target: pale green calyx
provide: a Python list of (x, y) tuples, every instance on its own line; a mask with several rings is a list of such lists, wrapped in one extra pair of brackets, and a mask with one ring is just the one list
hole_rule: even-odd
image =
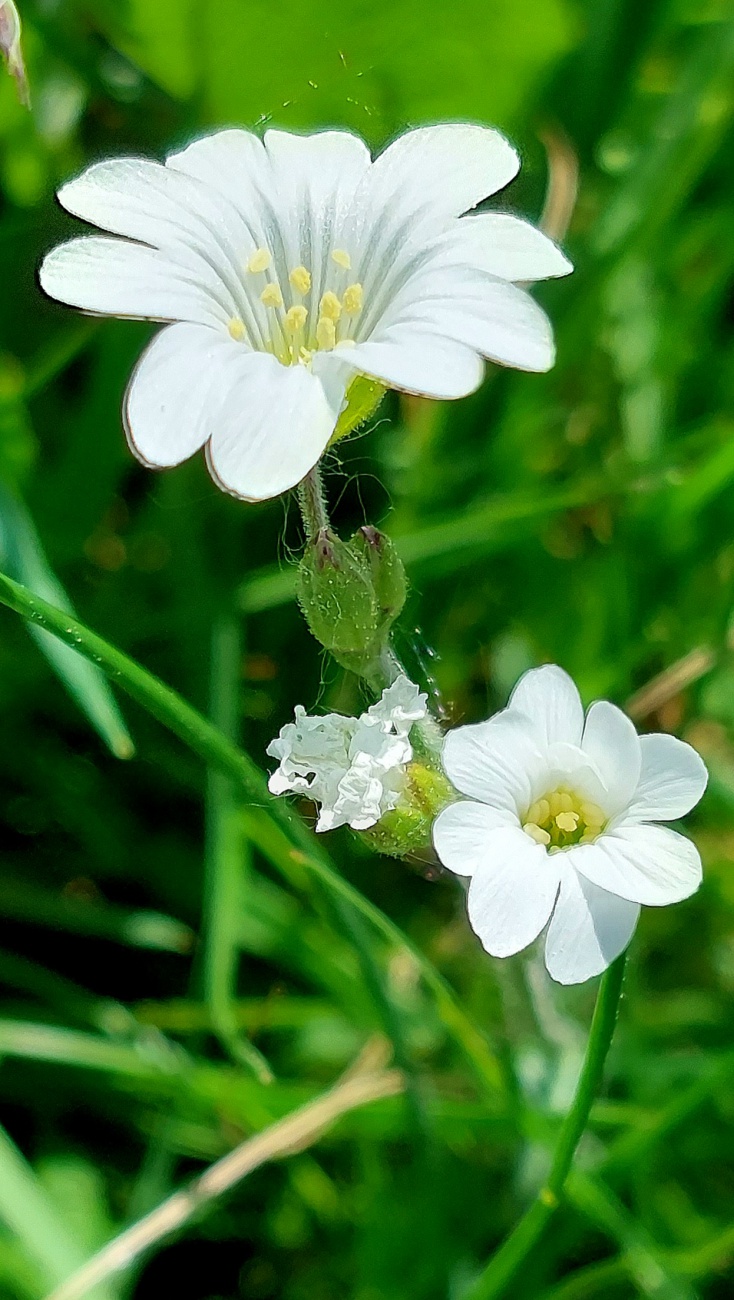
[(403, 607), (407, 589), (403, 565), (390, 539), (375, 528), (367, 526), (357, 531), (349, 542), (343, 542), (330, 528), (322, 528), (307, 546), (299, 568), (297, 593), (300, 606), (313, 635), (341, 665), (361, 675), (369, 673), (386, 647), (391, 626)]

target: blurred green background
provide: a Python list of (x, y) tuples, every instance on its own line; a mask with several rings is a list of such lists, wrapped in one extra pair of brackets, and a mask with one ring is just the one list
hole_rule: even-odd
[[(523, 1300), (650, 1296), (673, 1300), (734, 1295), (734, 874), (734, 534), (734, 12), (724, 0), (411, 0), (326, 6), (229, 0), (20, 0), (34, 111), (20, 107), (10, 78), (0, 80), (0, 567), (110, 638), (237, 734), (257, 761), (296, 703), (357, 711), (359, 685), (323, 661), (291, 598), (300, 531), (292, 502), (243, 506), (215, 490), (200, 459), (161, 475), (134, 464), (121, 433), (120, 402), (131, 367), (151, 331), (144, 324), (89, 321), (43, 299), (34, 278), (41, 254), (75, 227), (54, 204), (55, 185), (98, 157), (137, 152), (158, 157), (218, 125), (354, 128), (378, 148), (409, 124), (463, 118), (500, 125), (522, 150), (524, 170), (498, 204), (537, 221), (551, 176), (552, 218), (559, 228), (579, 192), (565, 244), (578, 267), (572, 278), (537, 291), (557, 327), (558, 365), (543, 378), (491, 369), (479, 394), (451, 406), (388, 398), (367, 431), (338, 447), (326, 479), (335, 522), (344, 533), (365, 521), (383, 524), (399, 542), (413, 588), (398, 640), (406, 665), (448, 721), (476, 720), (502, 704), (521, 670), (551, 659), (575, 674), (584, 695), (628, 703), (641, 729), (672, 729), (696, 743), (711, 767), (711, 787), (691, 826), (707, 867), (701, 893), (677, 908), (642, 913), (607, 1080), (554, 1231), (511, 1291)], [(330, 1084), (376, 1034), (391, 1038), (410, 1091), (352, 1114), (309, 1150), (264, 1167), (104, 1292), (105, 1299), (458, 1300), (541, 1182), (556, 1124), (570, 1099), (595, 990), (551, 987), (536, 956), (491, 962), (468, 931), (459, 885), (428, 865), (376, 859), (345, 830), (321, 842), (340, 873), (402, 928), (426, 959), (427, 981), (410, 950), (366, 921), (355, 931), (312, 878), (297, 871), (264, 812), (239, 805), (231, 789), (134, 704), (114, 701), (100, 675), (0, 614), (0, 1099), (0, 1297), (39, 1300), (82, 1260), (202, 1166)], [(436, 969), (450, 982), (487, 1045), (468, 1053), (472, 1030), (437, 993)], [(252, 1069), (251, 1039), (274, 1071), (269, 1085)]]

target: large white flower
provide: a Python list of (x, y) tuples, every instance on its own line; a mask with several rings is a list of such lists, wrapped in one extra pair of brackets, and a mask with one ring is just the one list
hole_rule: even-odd
[(630, 943), (641, 905), (660, 906), (689, 897), (701, 882), (701, 862), (695, 846), (681, 834), (653, 823), (681, 818), (701, 799), (708, 778), (703, 761), (690, 746), (667, 734), (639, 735), (624, 713), (608, 702), (596, 702), (585, 716), (578, 691), (566, 673), (553, 665), (526, 672), (516, 687), (507, 708), (487, 722), (458, 728), (446, 737), (443, 759), (448, 777), (468, 801), (452, 804), (439, 815), (434, 826), (435, 849), (444, 865), (457, 874), (469, 877), (468, 916), (486, 951), (497, 957), (511, 956), (533, 942), (550, 920), (545, 945), (546, 965), (552, 977), (564, 984), (579, 983), (601, 972)]
[(58, 246), (44, 259), (39, 280), (48, 295), (89, 312), (172, 322), (153, 339), (133, 375), (123, 413), (131, 447), (140, 460), (153, 467), (175, 466), (205, 445), (211, 474), (222, 488), (248, 501), (270, 498), (296, 485), (317, 462), (333, 436), (351, 382), (361, 373), (403, 390), (438, 398), (459, 398), (480, 385), (485, 359), (531, 371), (547, 371), (554, 358), (551, 328), (545, 314), (517, 284), (567, 274), (571, 265), (553, 243), (528, 223), (506, 214), (463, 215), (511, 181), (519, 167), (518, 155), (500, 133), (477, 125), (446, 125), (409, 131), (372, 162), (366, 143), (352, 133), (329, 131), (305, 137), (269, 130), (263, 140), (245, 130), (229, 129), (197, 140), (164, 163), (130, 157), (97, 163), (60, 189), (59, 200), (69, 212), (123, 239), (89, 235)]
[(269, 788), (273, 794), (302, 793), (320, 805), (316, 831), (323, 832), (348, 823), (354, 830), (365, 830), (376, 824), (385, 813), (396, 807), (405, 784), (406, 767), (413, 754), (409, 736), (413, 723), (427, 716), (427, 698), (403, 674), (383, 692), (380, 700), (357, 718), (334, 713), (310, 717), (300, 705), (295, 709), (295, 722), (286, 724), (266, 752), (279, 760), (279, 766), (269, 779)]

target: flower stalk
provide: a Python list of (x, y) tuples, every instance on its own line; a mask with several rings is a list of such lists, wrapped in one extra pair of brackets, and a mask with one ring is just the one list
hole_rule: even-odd
[(584, 1060), (572, 1104), (562, 1124), (553, 1154), (549, 1175), (530, 1207), (467, 1294), (464, 1300), (498, 1300), (505, 1295), (518, 1272), (531, 1255), (562, 1201), (565, 1186), (577, 1148), (588, 1122), (590, 1112), (600, 1085), (617, 1018), (625, 968), (625, 954), (621, 954), (608, 969), (602, 978), (593, 1016)]

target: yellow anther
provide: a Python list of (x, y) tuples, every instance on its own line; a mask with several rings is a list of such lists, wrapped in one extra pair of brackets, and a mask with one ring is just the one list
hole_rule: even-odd
[(343, 297), (343, 303), (344, 311), (350, 315), (358, 314), (362, 309), (364, 297), (361, 283), (355, 283), (348, 286), (345, 291)]
[(310, 273), (304, 266), (300, 265), (291, 270), (289, 276), (289, 280), (293, 288), (299, 293), (304, 295), (309, 292), (311, 285), (311, 277)]
[(247, 333), (245, 325), (238, 316), (233, 316), (228, 323), (228, 331), (231, 337), (235, 341), (241, 341), (245, 338)]
[(606, 819), (604, 813), (598, 806), (592, 803), (583, 803), (580, 810), (582, 819), (589, 828), (600, 828), (604, 823)]
[(350, 338), (345, 338), (337, 342), (335, 346), (337, 350), (344, 348), (352, 348), (356, 346), (356, 341)]
[(543, 845), (549, 845), (551, 837), (549, 833), (534, 822), (529, 821), (523, 824), (523, 830), (536, 844)]
[(331, 254), (332, 260), (341, 268), (347, 270), (351, 269), (351, 257), (347, 251), (340, 249), (334, 249)]
[(557, 814), (555, 818), (555, 823), (561, 831), (571, 834), (577, 830), (579, 821), (579, 814), (571, 811), (562, 811)]
[(252, 273), (259, 273), (268, 269), (271, 263), (272, 259), (270, 252), (266, 248), (262, 247), (254, 251), (247, 264), (247, 270)]
[(321, 349), (326, 350), (330, 350), (334, 348), (336, 339), (336, 333), (334, 321), (322, 315), (318, 321), (316, 331), (317, 346)]
[(313, 351), (302, 346), (299, 350), (299, 359), (304, 365), (308, 365), (312, 361), (313, 355)]
[(283, 306), (283, 297), (280, 289), (278, 285), (272, 283), (267, 285), (260, 295), (261, 301), (266, 307), (275, 308), (279, 308)]
[(548, 819), (550, 812), (549, 804), (547, 799), (540, 799), (531, 805), (527, 812), (526, 821), (541, 825)]
[(569, 794), (564, 791), (556, 791), (548, 796), (549, 810), (549, 815), (554, 819), (559, 812), (570, 811), (574, 805)]
[(288, 332), (295, 335), (303, 328), (307, 320), (308, 312), (304, 306), (300, 305), (295, 305), (288, 309), (285, 316), (285, 327)]
[(333, 322), (337, 322), (341, 316), (342, 308), (341, 304), (336, 294), (332, 291), (328, 291), (321, 297), (320, 308), (320, 314), (322, 318), (325, 318)]

